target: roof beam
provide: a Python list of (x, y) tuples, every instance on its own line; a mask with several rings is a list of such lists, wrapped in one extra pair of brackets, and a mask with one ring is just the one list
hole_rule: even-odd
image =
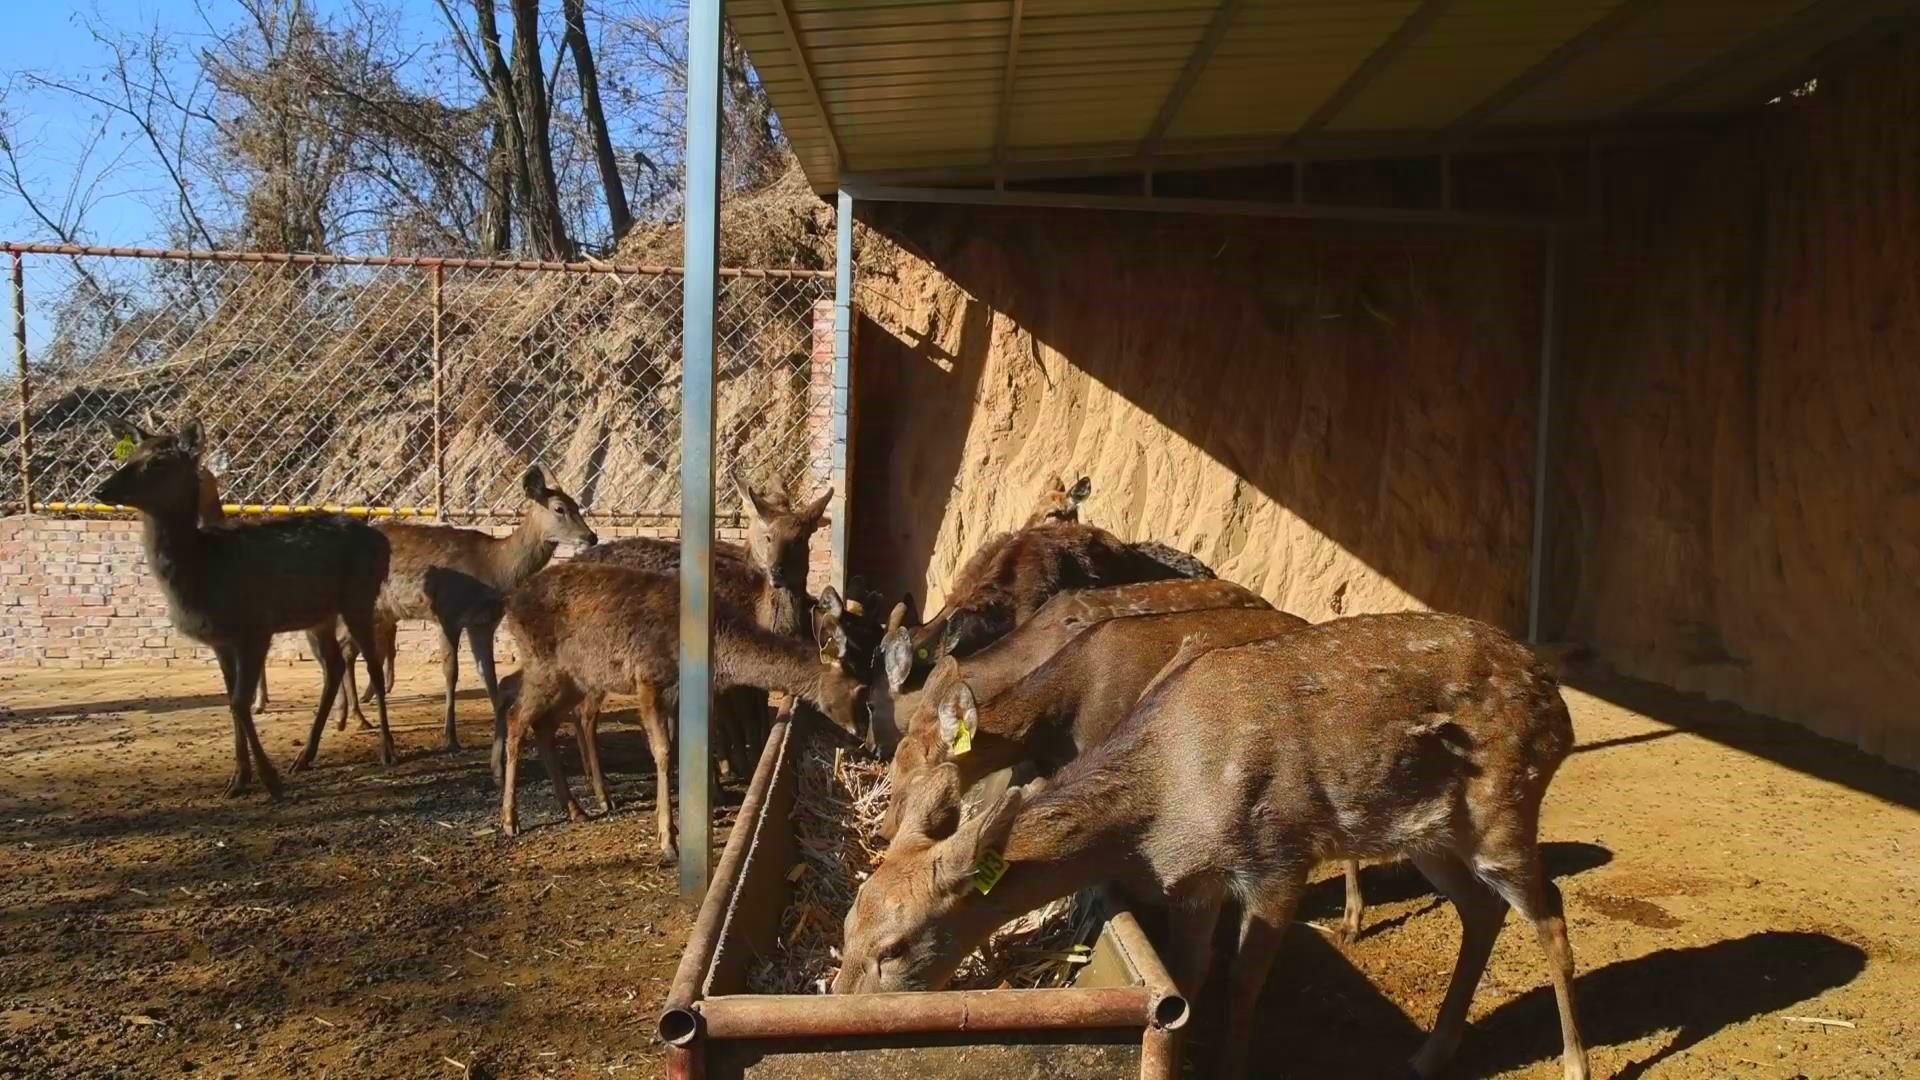
[(1139, 145), (1137, 156), (1144, 161), (1150, 161), (1189, 93), (1197, 82), (1223, 38), (1234, 16), (1242, 5), (1242, 0), (1222, 0), (1202, 37), (1197, 43)]
[(1650, 113), (1783, 45), (1807, 34), (1814, 28), (1858, 5), (1839, 0), (1823, 0), (1774, 25), (1771, 29), (1741, 40), (1728, 49), (1645, 95), (1618, 115), (1630, 118)]
[(770, 0), (770, 6), (777, 17), (788, 48), (793, 53), (795, 65), (801, 76), (807, 93), (825, 131), (836, 172), (843, 166), (843, 156), (839, 139), (835, 131), (833, 121), (818, 86), (810, 60), (802, 46), (797, 28), (786, 0)]
[(1003, 75), (998, 105), (992, 160), (996, 172), (1004, 164), (1011, 114), (1024, 10), (1024, 0), (1012, 0)]
[(1309, 137), (1318, 132), (1375, 80), (1451, 6), (1452, 0), (1427, 0), (1400, 25), (1397, 30), (1370, 55), (1335, 92), (1312, 113), (1296, 133), (1296, 138)]
[(1645, 13), (1661, 5), (1662, 0), (1627, 0), (1577, 34), (1569, 38), (1537, 63), (1462, 114), (1448, 129), (1453, 134), (1481, 127), (1522, 96), (1562, 72), (1612, 38)]

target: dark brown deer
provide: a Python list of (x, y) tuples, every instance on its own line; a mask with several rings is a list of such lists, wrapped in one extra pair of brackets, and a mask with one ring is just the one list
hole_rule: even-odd
[[(191, 423), (172, 435), (145, 436), (95, 494), (97, 501), (132, 506), (141, 513), (148, 564), (162, 588), (176, 630), (215, 649), (227, 691), (234, 729), (235, 771), (226, 790), (233, 796), (249, 789), (255, 767), (272, 798), (282, 796), (281, 781), (261, 745), (252, 718), (252, 703), (273, 633), (305, 630), (324, 671), (323, 693), (309, 737), (314, 738), (325, 721), (346, 666), (335, 635), (340, 621), (366, 653), (371, 673), (380, 654), (373, 633), (373, 605), (387, 573), (390, 552), (387, 540), (372, 528), (338, 515), (305, 516), (235, 529), (204, 529), (200, 524), (200, 460), (204, 442), (199, 425)], [(390, 764), (395, 758), (382, 691), (376, 696), (382, 736), (381, 760)]]
[(1082, 524), (1054, 522), (991, 537), (964, 565), (941, 611), (923, 625), (889, 636), (889, 677), (896, 667), (891, 657), (904, 653), (908, 664), (906, 680), (894, 686), (895, 691), (912, 688), (941, 656), (964, 656), (994, 642), (1028, 619), (1052, 596), (1064, 591), (1172, 578), (1180, 576), (1103, 530)]
[(1565, 1077), (1586, 1080), (1587, 1064), (1572, 1001), (1573, 962), (1558, 891), (1543, 869), (1537, 835), (1540, 806), (1549, 782), (1574, 743), (1571, 723), (1554, 677), (1532, 653), (1490, 626), (1455, 616), (1410, 613), (1353, 617), (1199, 655), (1161, 681), (1108, 739), (1065, 766), (1053, 780), (1014, 789), (957, 826), (949, 813), (911, 815), (849, 912), (837, 993), (931, 989), (945, 984), (963, 958), (1009, 917), (1114, 876), (1134, 895), (1162, 894), (1171, 904), (1180, 985), (1191, 994), (1204, 984), (1214, 926), (1226, 898), (1237, 898), (1244, 915), (1229, 980), (1228, 1033), (1220, 1075), (1244, 1075), (1254, 1006), (1314, 864), (1327, 857), (1406, 856), (1454, 903), (1464, 925), (1459, 956), (1433, 1031), (1410, 1063), (1421, 1077), (1435, 1077), (1453, 1058), (1476, 986), (1509, 905), (1535, 924), (1559, 1007)]
[[(1048, 600), (1032, 618), (998, 641), (967, 657), (955, 671), (963, 670), (979, 685), (991, 686), (994, 694), (1027, 675), (1083, 630), (1104, 620), (1123, 616), (1221, 608), (1271, 609), (1271, 605), (1254, 593), (1229, 581), (1173, 579), (1059, 593)], [(905, 684), (911, 658), (905, 639), (890, 622), (884, 659), (888, 678), (876, 683), (872, 696), (874, 746), (883, 757), (891, 757), (901, 737), (914, 722), (928, 691), (935, 690), (940, 664), (919, 693), (893, 692), (893, 686)], [(904, 619), (904, 610), (896, 610), (895, 619)]]
[[(557, 722), (590, 695), (620, 694), (637, 696), (642, 724), (655, 765), (657, 823), (663, 860), (670, 861), (675, 853), (670, 801), (673, 738), (669, 727), (677, 693), (679, 579), (613, 565), (573, 562), (550, 567), (515, 590), (505, 601), (506, 619), (523, 661), (518, 690), (508, 714), (506, 769), (501, 812), (502, 829), (510, 835), (517, 829), (514, 784), (519, 743), (530, 731), (554, 786), (563, 811), (571, 821), (586, 816), (572, 796), (552, 741)], [(718, 599), (714, 608), (714, 675), (716, 687), (749, 686), (792, 694), (821, 710), (833, 724), (856, 735), (864, 687), (841, 668), (824, 665), (815, 645), (762, 628), (746, 613)], [(576, 719), (586, 768), (597, 796), (607, 804), (595, 730)]]
[[(376, 628), (386, 660), (384, 686), (389, 692), (394, 684), (397, 623), (405, 618), (431, 621), (441, 632), (441, 660), (445, 683), (444, 739), (447, 749), (457, 750), (456, 703), (459, 669), (459, 642), (463, 631), (494, 710), (494, 730), (491, 763), (496, 781), (502, 778), (506, 732), (493, 660), (497, 621), (476, 616), (496, 594), (508, 592), (546, 566), (562, 541), (591, 546), (598, 541), (570, 494), (549, 485), (540, 465), (532, 465), (520, 478), (528, 506), (514, 533), (500, 539), (475, 529), (388, 522), (379, 527), (392, 544), (392, 568), (376, 609)], [(309, 761), (317, 750), (318, 728), (302, 756)], [(341, 726), (345, 726), (347, 702), (342, 700)]]
[[(815, 601), (806, 592), (811, 536), (828, 521), (826, 510), (832, 495), (831, 489), (796, 509), (784, 493), (759, 489), (732, 472), (729, 476), (740, 497), (748, 525), (748, 542), (745, 548), (719, 541), (714, 544), (714, 595), (753, 616), (761, 627), (804, 640), (809, 631), (809, 615)], [(721, 750), (731, 774), (750, 776), (767, 736), (769, 715), (765, 692), (743, 685), (716, 696), (713, 715), (716, 747)], [(615, 540), (584, 553), (574, 561), (603, 562), (654, 573), (677, 575), (681, 566), (679, 541), (643, 537)], [(604, 702), (592, 695), (581, 705), (590, 724), (596, 722)]]

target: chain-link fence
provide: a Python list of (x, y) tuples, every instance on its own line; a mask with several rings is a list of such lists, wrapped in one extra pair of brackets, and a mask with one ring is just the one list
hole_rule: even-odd
[[(113, 468), (109, 416), (171, 427), (192, 419), (202, 423), (225, 501), (253, 511), (327, 507), (480, 521), (518, 517), (520, 472), (535, 461), (600, 519), (647, 524), (678, 518), (682, 278), (677, 268), (474, 260), (388, 259), (6, 245), (13, 259), (16, 345), (22, 361), (0, 404), (0, 509), (94, 510), (92, 492)], [(717, 308), (718, 468), (799, 493), (827, 474), (827, 444), (817, 436), (831, 352), (815, 339), (830, 312), (831, 274), (813, 271), (723, 270)], [(738, 513), (732, 484), (719, 491), (722, 513)]]

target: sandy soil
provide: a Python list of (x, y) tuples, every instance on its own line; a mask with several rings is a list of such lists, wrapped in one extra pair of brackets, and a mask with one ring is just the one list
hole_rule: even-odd
[[(493, 832), (496, 801), (484, 769), (485, 707), (476, 696), (463, 701), (465, 752), (439, 752), (437, 674), (420, 665), (403, 674), (395, 715), (403, 764), (378, 767), (370, 737), (329, 731), (316, 772), (291, 778), (288, 802), (221, 798), (231, 742), (212, 671), (0, 672), (0, 1075), (620, 1076), (658, 1074), (651, 1020), (688, 927), (668, 872), (650, 866), (652, 787), (641, 736), (617, 714), (602, 737), (619, 807), (609, 820), (566, 827), (531, 761), (521, 806), (531, 829), (515, 842)], [(1582, 1011), (1598, 1077), (1895, 1077), (1920, 1074), (1920, 778), (1770, 721), (1620, 679), (1578, 680), (1569, 694), (1581, 742), (1551, 792), (1545, 831), (1572, 922)], [(1291, 936), (1270, 987), (1263, 1057), (1275, 1076), (1394, 1075), (1437, 1008), (1450, 968), (1458, 924), (1409, 869), (1369, 866), (1367, 932), (1346, 955), (1308, 928)], [(1558, 1037), (1534, 935), (1514, 923), (1500, 941), (1460, 1059), (1463, 1075), (1558, 1077)], [(291, 758), (316, 691), (297, 670), (276, 681), (284, 700), (262, 722), (270, 752)], [(1323, 920), (1338, 913), (1338, 881), (1317, 888), (1306, 915)], [(1203, 1023), (1193, 1038), (1202, 1055), (1211, 1039)]]

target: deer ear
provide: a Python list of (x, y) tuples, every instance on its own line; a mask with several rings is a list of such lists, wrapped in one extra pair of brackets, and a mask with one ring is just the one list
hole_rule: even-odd
[(780, 507), (775, 505), (773, 500), (758, 490), (744, 479), (737, 470), (732, 470), (729, 475), (744, 506), (755, 519), (764, 521), (778, 513)]
[(910, 634), (903, 628), (897, 628), (884, 636), (881, 647), (889, 687), (895, 693), (902, 692), (911, 674), (913, 658), (913, 647)]
[(1057, 475), (1052, 478), (1047, 492), (1057, 494), (1066, 494), (1066, 487), (1062, 479)]
[(818, 599), (816, 605), (817, 610), (837, 618), (844, 616), (847, 609), (834, 586), (828, 585)]
[(176, 442), (182, 451), (195, 459), (199, 458), (204, 448), (204, 436), (201, 424), (197, 421), (190, 421), (176, 433)]
[(111, 435), (117, 440), (130, 440), (136, 444), (149, 438), (146, 433), (131, 422), (121, 417), (115, 416), (107, 418), (107, 424)]
[(1011, 870), (1004, 858), (1007, 841), (1025, 799), (1021, 789), (1014, 786), (978, 813), (963, 821), (951, 837), (942, 843), (944, 850), (938, 864), (940, 869), (940, 884), (950, 892), (977, 891), (987, 893)]
[(542, 467), (537, 463), (529, 466), (523, 475), (522, 480), (523, 491), (529, 500), (538, 502), (543, 501), (547, 490), (546, 478)]
[(1067, 494), (1075, 506), (1090, 496), (1092, 490), (1091, 479), (1087, 476), (1081, 476)]
[(811, 503), (806, 506), (799, 516), (816, 528), (829, 522), (826, 512), (833, 496), (833, 490), (829, 488)]
[(905, 601), (896, 603), (890, 612), (885, 626), (884, 633), (889, 634), (904, 628), (907, 616), (907, 605)]
[(956, 680), (943, 696), (938, 707), (938, 719), (940, 742), (953, 756), (969, 752), (979, 724), (977, 701), (968, 683), (963, 680)]

